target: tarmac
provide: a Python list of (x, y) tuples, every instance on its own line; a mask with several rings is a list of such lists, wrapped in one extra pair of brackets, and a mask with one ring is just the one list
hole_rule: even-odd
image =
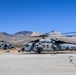
[(21, 53), (9, 53), (3, 52), (5, 53), (0, 53), (0, 75), (76, 75), (76, 54), (29, 54), (23, 53), (25, 54)]

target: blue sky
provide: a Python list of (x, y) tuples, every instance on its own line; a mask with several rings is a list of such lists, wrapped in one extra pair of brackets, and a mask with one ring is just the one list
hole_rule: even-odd
[(6, 32), (12, 34), (18, 31), (25, 31), (23, 30), (30, 31), (38, 31), (44, 33), (46, 33), (52, 30), (54, 30), (59, 31), (63, 33), (64, 32), (69, 32), (76, 31), (76, 0), (0, 0), (0, 32)]

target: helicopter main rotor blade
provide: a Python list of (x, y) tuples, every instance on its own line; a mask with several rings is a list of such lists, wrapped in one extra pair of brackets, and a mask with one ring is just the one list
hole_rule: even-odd
[(76, 32), (68, 32), (66, 33), (61, 33), (64, 34), (75, 34)]
[(35, 38), (42, 37), (43, 39), (46, 38), (50, 37), (48, 38), (53, 37), (57, 38), (62, 37), (70, 37), (74, 35), (65, 35), (68, 34), (75, 34), (76, 32), (68, 32), (66, 33), (61, 33), (61, 35), (53, 34), (47, 34), (47, 33), (35, 36), (27, 36), (25, 37), (30, 37)]

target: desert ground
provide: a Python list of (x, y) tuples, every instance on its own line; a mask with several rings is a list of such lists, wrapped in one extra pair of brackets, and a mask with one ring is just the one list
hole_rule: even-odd
[(6, 50), (0, 49), (0, 53), (9, 52), (10, 53), (14, 53), (18, 52), (19, 49), (20, 51), (20, 47), (16, 47), (12, 49), (8, 49)]
[(28, 53), (19, 53), (16, 51), (20, 49), (18, 48), (14, 49), (11, 49), (10, 52), (5, 51), (1, 50), (0, 51), (0, 75), (76, 75), (76, 54), (67, 54), (69, 53), (63, 54), (59, 54), (61, 53), (57, 54), (50, 54), (52, 53), (46, 54), (36, 54), (30, 53), (32, 54)]

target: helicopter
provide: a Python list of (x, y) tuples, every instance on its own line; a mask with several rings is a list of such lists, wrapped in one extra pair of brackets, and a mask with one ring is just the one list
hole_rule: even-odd
[[(42, 38), (36, 40), (31, 41), (24, 45), (21, 48), (20, 50), (18, 50), (18, 52), (21, 52), (21, 51), (23, 52), (26, 51), (26, 52), (31, 52), (31, 51), (34, 51), (35, 53), (41, 54), (43, 51), (48, 51), (48, 52), (51, 51), (51, 52), (54, 52), (54, 51), (60, 51), (60, 50), (62, 51), (62, 50), (76, 50), (76, 43), (68, 42), (68, 41), (64, 41), (57, 37), (56, 38), (51, 38), (51, 36), (50, 35), (44, 34), (39, 36), (34, 36), (34, 37), (42, 37)], [(49, 39), (46, 39), (45, 37), (49, 37), (50, 36), (50, 38)], [(71, 32), (70, 33), (64, 33), (64, 34), (70, 34)], [(73, 33), (73, 32), (72, 32)], [(63, 37), (64, 37), (64, 36)], [(66, 37), (65, 38), (66, 38)]]
[(14, 48), (14, 46), (12, 46), (12, 45), (7, 43), (4, 41), (0, 41), (0, 49), (4, 49), (3, 50)]

